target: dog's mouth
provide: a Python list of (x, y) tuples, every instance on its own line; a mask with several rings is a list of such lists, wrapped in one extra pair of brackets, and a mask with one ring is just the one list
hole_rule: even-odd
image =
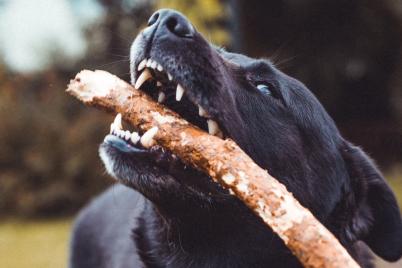
[[(105, 138), (101, 148), (100, 154), (109, 173), (122, 182), (139, 189), (143, 193), (151, 193), (150, 189), (137, 186), (142, 177), (149, 179), (155, 177), (147, 173), (157, 172), (153, 169), (146, 169), (150, 162), (155, 164), (161, 171), (171, 175), (179, 181), (180, 185), (184, 185), (199, 197), (208, 198), (221, 196), (225, 199), (227, 193), (222, 187), (211, 180), (202, 181), (198, 179), (201, 175), (200, 171), (185, 165), (175, 155), (156, 144), (154, 138), (159, 128), (155, 126), (144, 132), (137, 130), (131, 131), (124, 127), (121, 114), (117, 114), (110, 126), (110, 132)], [(181, 85), (188, 83), (177, 73), (178, 78), (175, 78), (174, 71), (170, 72), (163, 66), (153, 59), (143, 59), (135, 66), (133, 83), (135, 88), (143, 91), (156, 101), (166, 106), (197, 127), (215, 136), (222, 138), (227, 137), (217, 122), (210, 114), (208, 109), (200, 105), (201, 100), (205, 101), (206, 96), (202, 96), (199, 91), (192, 92)], [(144, 171), (145, 176), (135, 177)], [(209, 193), (208, 197), (201, 193)], [(187, 178), (182, 182), (181, 177)], [(129, 174), (124, 172), (132, 170)]]
[(203, 107), (200, 103), (201, 99), (198, 95), (191, 91), (192, 89), (187, 89), (184, 85), (189, 84), (188, 81), (180, 81), (179, 77), (175, 77), (175, 73), (171, 74), (162, 64), (151, 58), (141, 60), (135, 69), (136, 75), (135, 74), (136, 80), (134, 85), (136, 89), (140, 89), (149, 95), (155, 100), (176, 112), (182, 117), (191, 123), (213, 135), (223, 138), (224, 136), (224, 131), (220, 128), (217, 120), (210, 115), (209, 111), (209, 107)]
[[(141, 60), (135, 67), (134, 73), (135, 80), (134, 87), (143, 91), (150, 96), (156, 101), (166, 106), (177, 113), (183, 118), (189, 122), (212, 135), (222, 138), (227, 137), (226, 131), (220, 127), (218, 120), (212, 117), (209, 112), (209, 107), (202, 107), (200, 103), (201, 99), (198, 94), (192, 94), (191, 90), (186, 89), (182, 84), (188, 84), (187, 81), (181, 81), (169, 72), (162, 64), (151, 58)], [(105, 141), (113, 142), (119, 149), (125, 152), (139, 152), (154, 145), (153, 137), (157, 132), (158, 129), (155, 127), (142, 134), (136, 131), (123, 130), (122, 118), (119, 113), (110, 127), (110, 134), (115, 137), (106, 136)]]

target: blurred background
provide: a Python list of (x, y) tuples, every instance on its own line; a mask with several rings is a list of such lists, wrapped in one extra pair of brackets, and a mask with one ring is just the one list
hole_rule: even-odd
[[(196, 27), (209, 40), (230, 50), (258, 57), (269, 57), (280, 69), (304, 82), (318, 97), (348, 139), (361, 146), (375, 159), (401, 201), (402, 195), (402, 0), (298, 0), (76, 0), (0, 0), (0, 267), (65, 267), (69, 232), (74, 215), (89, 200), (113, 182), (104, 172), (96, 150), (109, 128), (112, 117), (94, 109), (87, 108), (64, 92), (68, 82), (81, 69), (101, 69), (109, 71), (129, 81), (129, 48), (135, 36), (145, 25), (153, 11), (162, 7), (176, 8), (189, 17)], [(397, 264), (392, 266), (381, 263), (381, 267), (402, 267)]]

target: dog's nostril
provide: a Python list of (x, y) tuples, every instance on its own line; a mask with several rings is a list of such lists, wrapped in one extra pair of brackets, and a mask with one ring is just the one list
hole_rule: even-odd
[(156, 33), (156, 37), (160, 37), (163, 36), (173, 38), (179, 37), (182, 38), (192, 38), (196, 33), (195, 29), (187, 18), (182, 14), (176, 11), (168, 9), (160, 9), (153, 14), (150, 18), (148, 22), (148, 26), (152, 26), (154, 24), (158, 26), (149, 28), (155, 28)]
[(152, 25), (158, 20), (159, 16), (159, 12), (155, 12), (149, 19), (147, 25), (147, 26), (151, 26)]
[(177, 19), (173, 17), (171, 17), (166, 21), (166, 25), (170, 32), (175, 33), (176, 33), (177, 21)]
[(177, 16), (170, 16), (166, 21), (166, 26), (170, 32), (180, 37), (186, 37), (190, 38), (193, 36), (194, 32), (192, 25), (184, 18)]

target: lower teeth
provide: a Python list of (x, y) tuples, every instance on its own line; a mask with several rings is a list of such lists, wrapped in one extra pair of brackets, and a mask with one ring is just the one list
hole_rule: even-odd
[(220, 130), (218, 125), (216, 121), (209, 119), (207, 121), (209, 134), (213, 135), (218, 134), (216, 133), (220, 132)]

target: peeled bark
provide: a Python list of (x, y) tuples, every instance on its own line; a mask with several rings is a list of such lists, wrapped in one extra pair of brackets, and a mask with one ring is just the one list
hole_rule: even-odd
[(263, 169), (256, 165), (251, 158), (238, 147), (235, 142), (230, 139), (223, 140), (209, 134), (190, 124), (173, 111), (155, 102), (148, 96), (117, 77), (104, 71), (91, 71), (85, 70), (77, 74), (76, 78), (70, 82), (67, 91), (86, 104), (100, 108), (116, 113), (121, 113), (124, 119), (140, 130), (145, 131), (156, 125), (160, 129), (154, 138), (158, 144), (174, 153), (186, 163), (208, 174), (217, 182), (229, 190), (240, 199), (262, 219), (284, 242), (305, 267), (359, 267), (335, 237), (313, 216), (311, 212), (302, 206), (285, 187)]

